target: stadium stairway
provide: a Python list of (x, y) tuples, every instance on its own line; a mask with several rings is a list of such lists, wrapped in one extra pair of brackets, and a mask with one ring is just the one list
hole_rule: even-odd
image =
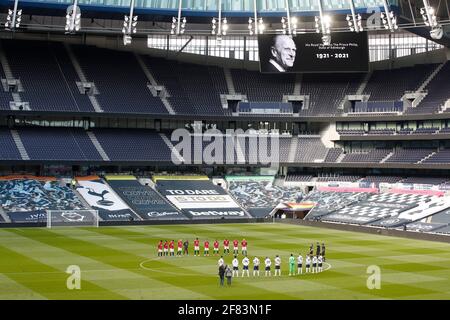
[(366, 74), (361, 83), (356, 92), (356, 95), (362, 95), (372, 75), (372, 71), (371, 71)]
[(388, 155), (381, 160), (380, 163), (383, 163), (387, 161), (394, 153), (392, 150)]
[(342, 152), (336, 160), (336, 163), (341, 163), (344, 158), (346, 154), (343, 152)]
[(428, 78), (424, 80), (424, 81), (416, 91), (417, 92), (423, 92), (426, 87), (434, 78), (440, 71), (444, 66), (447, 63), (445, 62), (443, 63), (438, 65), (434, 71), (430, 74)]
[(94, 133), (95, 132), (89, 131), (86, 132), (90, 139), (92, 143), (104, 161), (110, 161), (110, 159), (109, 157), (101, 145)]
[(428, 159), (435, 155), (437, 152), (435, 152), (437, 151), (433, 152), (425, 157), (426, 158), (421, 159), (418, 163), (423, 163)]
[(178, 160), (179, 161), (183, 163), (185, 162), (185, 160), (181, 155), (175, 148), (170, 140), (164, 133), (159, 133), (160, 136), (171, 152)]
[(301, 93), (301, 85), (303, 77), (303, 75), (302, 73), (298, 73), (297, 75), (296, 73), (295, 83), (293, 93), (293, 95), (300, 95)]
[(298, 146), (298, 141), (299, 139), (295, 137), (296, 138), (292, 137), (294, 138), (291, 138), (291, 142), (288, 157), (288, 161), (289, 163), (293, 163), (295, 160), (296, 155)]
[[(14, 75), (13, 74), (9, 63), (5, 53), (1, 45), (1, 40), (0, 43), (0, 62), (4, 72), (6, 79), (15, 79)], [(22, 101), (20, 94), (17, 92), (12, 92), (11, 94), (14, 102), (17, 103), (21, 103)]]
[[(150, 70), (146, 65), (141, 56), (135, 53), (135, 57), (147, 78), (152, 86), (158, 86), (157, 82), (153, 76)], [(169, 114), (173, 115), (176, 114), (170, 102), (167, 98), (159, 97), (161, 101), (166, 108)]]
[[(65, 46), (67, 53), (78, 76), (81, 82), (87, 82), (87, 80), (83, 71), (77, 59), (70, 46), (71, 45), (65, 44)], [(104, 110), (102, 109), (100, 104), (94, 95), (88, 95), (88, 99), (89, 99), (93, 107), (96, 112), (103, 112)]]
[(10, 130), (12, 137), (20, 154), (22, 158), (22, 160), (30, 160), (30, 158), (24, 146), (20, 136), (17, 130)]
[(228, 68), (223, 68), (224, 73), (227, 86), (228, 90), (228, 93), (231, 95), (235, 95), (236, 93), (234, 84), (230, 69)]

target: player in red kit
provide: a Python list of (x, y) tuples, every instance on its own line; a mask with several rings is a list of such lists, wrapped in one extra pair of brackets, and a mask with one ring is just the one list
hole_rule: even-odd
[(247, 242), (244, 238), (241, 243), (242, 249), (242, 254), (245, 256), (247, 256)]
[(238, 247), (239, 243), (238, 240), (234, 240), (233, 243), (233, 254), (236, 255), (238, 254)]
[(214, 250), (214, 255), (217, 255), (219, 251), (219, 243), (216, 239), (213, 244)]
[(197, 237), (195, 241), (194, 239), (194, 256), (197, 256), (197, 253), (199, 256), (199, 241)]
[(224, 255), (225, 253), (229, 254), (229, 240), (227, 239), (225, 239), (223, 243), (224, 245)]
[(204, 243), (204, 256), (209, 256), (209, 242), (207, 239)]
[(178, 239), (177, 246), (177, 256), (181, 256), (182, 255), (183, 243), (181, 239), (179, 241)]
[(169, 248), (170, 256), (174, 256), (174, 249), (175, 243), (174, 245), (174, 240), (171, 240), (169, 244)]
[(163, 255), (163, 243), (161, 239), (160, 242), (158, 244), (158, 257)]
[(168, 254), (168, 250), (169, 244), (168, 246), (168, 242), (167, 239), (164, 243), (164, 256), (167, 256)]

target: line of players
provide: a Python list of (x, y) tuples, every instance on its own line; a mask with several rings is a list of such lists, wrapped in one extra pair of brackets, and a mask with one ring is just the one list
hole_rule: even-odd
[[(319, 254), (318, 256), (314, 255), (307, 255), (305, 259), (305, 273), (318, 273), (323, 271), (323, 256)], [(288, 261), (289, 267), (289, 276), (295, 275), (295, 264), (297, 261), (297, 274), (303, 274), (303, 257), (300, 253), (296, 260), (294, 256), (295, 255), (291, 254)], [(242, 276), (243, 278), (246, 273), (248, 278), (250, 275), (249, 270), (250, 260), (246, 255), (241, 262), (243, 267)], [(274, 260), (275, 270), (274, 276), (281, 276), (281, 266), (282, 262), (280, 257), (277, 254)], [(254, 257), (253, 262), (253, 276), (260, 276), (260, 260), (258, 257)], [(272, 276), (271, 272), (272, 260), (267, 256), (264, 261), (265, 269), (265, 276)], [(232, 264), (233, 270), (232, 277), (239, 277), (239, 261), (235, 255)], [(218, 262), (219, 268), (224, 265), (224, 260), (222, 255)]]
[[(175, 256), (175, 240), (167, 241), (160, 240), (157, 247), (158, 256)], [(177, 246), (177, 256), (179, 257), (183, 255), (189, 255), (189, 241), (187, 240), (183, 241), (178, 239)], [(200, 256), (200, 242), (197, 237), (194, 241), (194, 256)], [(223, 242), (223, 254), (230, 254), (230, 242), (227, 238)], [(205, 240), (203, 244), (203, 256), (209, 256), (210, 241)], [(235, 255), (239, 254), (239, 240), (233, 240), (233, 254)], [(241, 243), (241, 251), (243, 255), (247, 255), (247, 242), (244, 238)], [(217, 255), (219, 254), (219, 243), (217, 239), (213, 243), (214, 254)]]

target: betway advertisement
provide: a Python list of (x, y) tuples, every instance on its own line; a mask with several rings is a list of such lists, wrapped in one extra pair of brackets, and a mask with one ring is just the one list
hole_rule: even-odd
[(199, 219), (230, 218), (248, 218), (249, 216), (234, 200), (230, 195), (229, 195), (219, 186), (214, 185), (211, 181), (191, 181), (159, 180), (157, 184), (158, 191), (162, 194), (174, 205), (184, 213), (195, 219)]
[(160, 220), (187, 219), (185, 216), (173, 207), (153, 189), (148, 186), (144, 186), (135, 179), (120, 179), (107, 177), (108, 183), (117, 194), (142, 218), (145, 220)]

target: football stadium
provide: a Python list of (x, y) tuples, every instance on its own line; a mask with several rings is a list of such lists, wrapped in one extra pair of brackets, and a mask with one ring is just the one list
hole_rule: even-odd
[[(435, 0), (0, 0), (0, 300), (158, 300), (195, 301), (218, 300), (450, 300), (450, 1)], [(179, 314), (190, 314), (189, 304)]]

